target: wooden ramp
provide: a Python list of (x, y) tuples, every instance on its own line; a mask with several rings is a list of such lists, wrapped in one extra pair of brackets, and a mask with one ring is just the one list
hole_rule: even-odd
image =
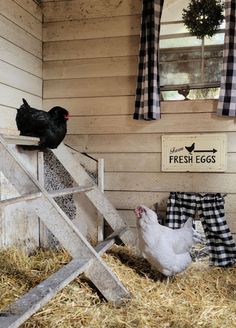
[[(53, 152), (78, 185), (78, 187), (70, 188), (59, 191), (48, 193), (44, 188), (32, 175), (25, 167), (19, 157), (6, 143), (27, 144), (27, 137), (6, 138), (0, 135), (0, 170), (20, 194), (20, 196), (2, 201), (0, 201), (0, 206), (5, 206), (24, 201), (30, 209), (34, 211), (58, 240), (61, 244), (72, 256), (73, 260), (57, 272), (24, 295), (6, 309), (0, 313), (0, 328), (18, 327), (52, 298), (55, 294), (69, 283), (82, 272), (88, 277), (108, 301), (119, 303), (123, 300), (130, 298), (130, 294), (111, 270), (104, 262), (100, 256), (115, 243), (116, 237), (120, 237), (124, 242), (128, 237), (127, 228), (118, 213), (104, 195), (97, 187), (89, 176), (72, 155), (69, 148), (62, 144)], [(104, 217), (113, 229), (114, 233), (108, 238), (94, 248), (90, 244), (78, 229), (56, 203), (53, 198), (62, 195), (71, 194), (77, 192), (83, 192)], [(29, 139), (30, 144), (36, 144), (37, 140)]]

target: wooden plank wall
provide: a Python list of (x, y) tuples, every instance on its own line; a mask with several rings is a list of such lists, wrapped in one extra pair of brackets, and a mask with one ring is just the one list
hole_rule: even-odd
[(0, 132), (8, 132), (13, 133), (16, 129), (15, 120), (16, 108), (21, 105), (23, 96), (29, 103), (38, 108), (42, 108), (42, 10), (36, 2), (32, 0), (0, 0), (0, 91)]
[[(15, 122), (16, 109), (21, 105), (23, 96), (33, 107), (42, 108), (42, 8), (33, 0), (0, 0), (0, 133), (18, 134), (17, 128)], [(12, 245), (23, 247), (30, 251), (39, 246), (39, 226), (38, 217), (31, 213), (27, 213), (25, 204), (16, 204), (5, 208), (0, 211), (0, 247), (4, 247)], [(0, 172), (0, 199), (10, 198), (18, 195), (15, 189), (11, 186), (6, 178)], [(26, 165), (37, 176), (37, 154), (31, 151), (26, 158)]]
[[(43, 48), (44, 106), (47, 110), (54, 105), (59, 104), (69, 109), (72, 116), (66, 142), (79, 151), (86, 152), (97, 158), (101, 157), (105, 159), (105, 192), (113, 203), (121, 212), (131, 227), (136, 227), (133, 209), (142, 203), (152, 207), (157, 201), (164, 212), (166, 205), (166, 201), (170, 191), (211, 192), (220, 192), (227, 193), (226, 202), (227, 218), (233, 232), (236, 233), (236, 165), (236, 128), (234, 119), (222, 118), (215, 116), (216, 101), (210, 100), (163, 102), (161, 106), (162, 116), (161, 121), (136, 121), (132, 119), (134, 104), (141, 5), (141, 1), (126, 0), (52, 1), (44, 0)], [(161, 135), (169, 133), (228, 133), (228, 168), (226, 173), (161, 173)]]

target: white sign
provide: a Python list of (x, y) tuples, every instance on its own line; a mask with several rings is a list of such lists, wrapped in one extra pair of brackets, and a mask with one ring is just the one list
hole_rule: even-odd
[(162, 136), (162, 171), (172, 171), (199, 172), (197, 171), (206, 172), (221, 172), (226, 170), (227, 142), (226, 134), (198, 134), (196, 135), (168, 135)]

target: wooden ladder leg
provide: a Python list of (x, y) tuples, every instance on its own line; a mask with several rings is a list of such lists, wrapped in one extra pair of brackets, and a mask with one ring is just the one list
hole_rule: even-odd
[[(23, 295), (14, 302), (0, 312), (0, 327), (9, 328), (17, 328), (22, 324), (31, 316), (35, 313), (51, 299), (62, 289), (77, 277), (81, 273), (85, 272), (87, 268), (91, 265), (92, 259), (91, 257), (90, 260), (86, 260), (74, 259), (49, 277)], [(115, 236), (111, 236), (105, 241), (104, 241), (95, 248), (100, 255), (104, 253), (115, 241)]]
[(56, 237), (62, 245), (74, 258), (87, 259), (92, 258), (93, 262), (85, 272), (86, 275), (102, 293), (106, 299), (115, 303), (119, 303), (124, 299), (130, 298), (129, 293), (116, 276), (104, 262), (93, 248), (55, 202), (51, 199), (44, 198), (32, 200), (29, 204), (32, 210), (36, 212), (37, 214), (43, 221), (47, 227)]
[(62, 245), (74, 258), (89, 259), (93, 260), (92, 264), (86, 272), (87, 275), (104, 296), (108, 300), (118, 303), (125, 298), (129, 298), (129, 294), (117, 277), (108, 267), (97, 253), (57, 204), (41, 185), (24, 166), (24, 165), (12, 150), (8, 148), (4, 141), (0, 136), (0, 149), (1, 153), (0, 160), (0, 171), (3, 171), (9, 180), (19, 192), (30, 192), (34, 193), (39, 191), (43, 194), (41, 198), (32, 200), (28, 202), (28, 207), (36, 213), (44, 222), (49, 229), (56, 237)]

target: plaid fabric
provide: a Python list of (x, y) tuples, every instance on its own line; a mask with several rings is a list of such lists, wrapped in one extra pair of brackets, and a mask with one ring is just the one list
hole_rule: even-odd
[(217, 266), (225, 266), (233, 264), (236, 262), (236, 245), (226, 222), (224, 212), (224, 198), (219, 194), (208, 194), (204, 195), (188, 193), (179, 193), (171, 193), (168, 200), (167, 207), (167, 214), (166, 225), (172, 228), (180, 228), (186, 222), (189, 217), (194, 218), (195, 214), (198, 212), (205, 234), (207, 240), (207, 244), (210, 253), (209, 264)]
[(197, 206), (196, 202), (196, 198), (195, 194), (189, 193), (171, 192), (167, 203), (167, 216), (165, 222), (166, 225), (171, 228), (176, 229), (181, 228), (187, 220), (190, 216), (193, 220), (194, 219), (196, 212), (196, 206)]
[(236, 38), (236, 23), (235, 25), (236, 17), (236, 4), (235, 0), (225, 0), (225, 15), (226, 25), (225, 40), (223, 58), (223, 63), (221, 77), (221, 86), (219, 99), (217, 113), (219, 115), (232, 116), (236, 116), (236, 54), (235, 50)]
[(143, 5), (141, 29), (139, 59), (139, 68), (138, 72), (136, 93), (135, 110), (133, 117), (135, 119), (155, 120), (160, 118), (160, 88), (158, 68), (158, 50), (159, 46), (160, 24), (162, 9), (164, 0), (143, 0)]

